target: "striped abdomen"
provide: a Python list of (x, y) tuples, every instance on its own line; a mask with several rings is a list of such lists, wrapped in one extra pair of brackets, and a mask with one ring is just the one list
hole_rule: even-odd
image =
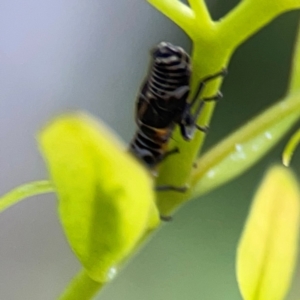
[(175, 124), (181, 121), (181, 118), (186, 105), (189, 92), (189, 83), (191, 72), (190, 60), (188, 54), (181, 48), (165, 42), (161, 42), (152, 52), (153, 62), (150, 68), (149, 73), (141, 89), (136, 106), (136, 120), (138, 129), (130, 145), (130, 150), (147, 165), (152, 168), (164, 158), (168, 152), (167, 147), (168, 142), (174, 129)]

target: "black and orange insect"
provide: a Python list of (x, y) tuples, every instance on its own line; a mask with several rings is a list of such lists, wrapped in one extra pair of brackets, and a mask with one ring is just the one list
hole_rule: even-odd
[(207, 82), (218, 77), (225, 75), (226, 71), (225, 69), (202, 80), (192, 101), (187, 102), (190, 90), (189, 86), (191, 75), (191, 68), (190, 57), (182, 48), (166, 42), (161, 42), (153, 49), (152, 54), (153, 61), (150, 67), (149, 73), (141, 88), (136, 106), (136, 122), (139, 128), (130, 144), (130, 151), (144, 163), (148, 168), (152, 170), (165, 158), (170, 154), (178, 152), (178, 149), (168, 150), (168, 143), (176, 124), (180, 127), (181, 133), (184, 139), (191, 140), (195, 129), (206, 131), (208, 127), (201, 127), (196, 124), (198, 118), (206, 101), (213, 101), (219, 99), (223, 95), (219, 92), (213, 96), (197, 100)]

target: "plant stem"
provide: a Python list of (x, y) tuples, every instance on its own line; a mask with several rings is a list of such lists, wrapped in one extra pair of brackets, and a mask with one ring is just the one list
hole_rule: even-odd
[(221, 21), (219, 24), (219, 35), (225, 46), (229, 47), (233, 50), (235, 49), (243, 42), (279, 15), (289, 10), (300, 8), (300, 1), (288, 1), (284, 0), (280, 1), (260, 0), (244, 0), (227, 14)]
[(293, 135), (288, 142), (285, 147), (283, 151), (282, 157), (282, 161), (284, 166), (289, 167), (291, 160), (295, 150), (298, 145), (300, 141), (300, 129), (298, 129)]
[(74, 299), (87, 300), (92, 299), (92, 297), (106, 284), (94, 281), (89, 277), (85, 271), (86, 270), (81, 270), (72, 280), (68, 287), (64, 292), (58, 299), (59, 300), (76, 300)]
[(299, 88), (300, 90), (300, 22), (299, 22), (297, 35), (296, 38), (295, 45), (294, 54), (292, 62), (292, 66), (290, 83), (288, 91), (290, 93), (298, 90)]
[[(191, 94), (192, 96), (202, 78), (208, 75), (219, 71), (227, 65), (235, 49), (245, 40), (277, 16), (289, 10), (300, 8), (300, 1), (296, 0), (246, 0), (242, 1), (226, 16), (218, 22), (207, 22), (199, 17), (203, 13), (205, 16), (204, 3), (200, 0), (189, 0), (192, 9), (197, 9), (197, 13), (193, 11), (194, 19), (187, 12), (185, 5), (182, 12), (179, 11), (178, 1), (156, 0), (150, 0), (148, 1), (184, 29), (194, 42), (192, 55), (193, 69), (191, 81)], [(170, 149), (176, 148), (180, 149), (180, 153), (169, 158), (161, 164), (157, 181), (157, 185), (169, 184), (175, 186), (189, 185), (190, 175), (197, 155), (201, 149), (204, 142), (205, 136), (198, 131), (190, 142), (183, 141), (178, 130), (176, 130), (173, 136), (174, 141), (169, 144)], [(188, 200), (190, 193), (181, 194), (172, 192), (157, 193), (157, 203), (159, 210), (162, 215), (170, 215), (179, 205)], [(204, 125), (209, 126), (210, 121), (215, 107), (215, 103), (207, 103), (204, 107), (199, 119), (199, 125)], [(215, 94), (219, 88), (220, 84), (220, 80), (216, 80), (206, 87), (202, 97), (210, 96)], [(286, 129), (279, 128), (281, 137), (291, 125), (284, 128)], [(195, 184), (194, 175), (192, 185)], [(204, 19), (210, 18), (207, 14)], [(182, 20), (188, 16), (188, 20)], [(199, 181), (200, 177), (196, 176)]]
[[(196, 163), (197, 167), (193, 171), (191, 177), (191, 185), (193, 190), (192, 197), (195, 198), (232, 179), (246, 170), (267, 152), (270, 148), (274, 146), (293, 124), (298, 120), (300, 112), (300, 93), (292, 95), (287, 99), (276, 104), (265, 112), (237, 131), (219, 143), (201, 157)], [(240, 161), (238, 159), (238, 153), (243, 154)], [(213, 171), (213, 176), (209, 176), (211, 171)]]
[[(291, 76), (289, 91), (289, 97), (278, 103), (256, 118), (219, 143), (199, 159), (196, 164), (197, 168), (193, 170), (191, 184), (194, 188), (192, 198), (197, 197), (226, 182), (237, 176), (246, 170), (251, 166), (271, 148), (278, 142), (283, 135), (298, 119), (300, 109), (299, 105), (300, 97), (299, 92), (295, 94), (300, 89), (300, 23), (295, 46)], [(240, 161), (236, 158), (242, 153), (238, 153), (242, 148), (243, 157), (247, 157), (247, 160)], [(271, 141), (268, 137), (272, 137)], [(235, 148), (238, 144), (238, 149)], [(227, 171), (230, 167), (230, 172)]]
[(180, 27), (185, 30), (187, 34), (189, 34), (194, 26), (195, 13), (194, 15), (194, 13), (189, 7), (178, 0), (148, 0), (149, 3), (164, 14)]
[[(192, 140), (188, 142), (183, 139), (177, 129), (173, 136), (174, 142), (169, 145), (170, 149), (177, 147), (180, 149), (180, 153), (176, 155), (171, 156), (163, 162), (159, 170), (159, 176), (157, 181), (157, 185), (166, 185), (170, 184), (176, 186), (182, 186), (188, 184), (192, 168), (198, 154), (199, 150), (203, 144), (205, 137), (204, 133), (197, 131)], [(229, 57), (229, 53), (213, 38), (213, 32), (208, 41), (202, 43), (199, 39), (195, 44), (192, 57), (193, 65), (193, 70), (192, 95), (203, 78), (209, 74), (213, 74), (225, 67)], [(165, 192), (157, 193), (157, 204), (162, 215), (171, 215), (175, 209), (185, 201), (189, 200), (189, 192), (185, 193)], [(202, 125), (208, 125), (211, 118), (215, 103), (206, 103), (201, 114), (198, 124)], [(201, 97), (211, 96), (216, 94), (220, 86), (221, 78), (218, 78), (207, 84)], [(206, 59), (202, 59), (204, 56)]]
[(26, 198), (36, 195), (53, 192), (55, 190), (51, 182), (50, 182), (46, 180), (42, 180), (40, 181), (36, 181), (24, 184), (12, 190), (0, 198), (0, 212), (1, 212), (15, 204), (25, 199)]
[(208, 24), (212, 22), (209, 11), (208, 10), (206, 4), (204, 0), (188, 0), (189, 3), (192, 10), (195, 14), (197, 19), (201, 20), (201, 25), (203, 25)]

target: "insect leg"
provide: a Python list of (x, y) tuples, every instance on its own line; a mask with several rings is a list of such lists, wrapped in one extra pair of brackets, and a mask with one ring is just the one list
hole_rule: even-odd
[(163, 157), (162, 158), (163, 160), (169, 156), (173, 154), (179, 153), (180, 152), (178, 147), (176, 147), (164, 153)]
[(172, 216), (168, 216), (160, 215), (160, 220), (166, 222), (168, 222), (173, 220)]
[(188, 186), (187, 185), (181, 186), (177, 187), (179, 186), (166, 185), (162, 185), (160, 186), (156, 186), (155, 189), (157, 191), (175, 191), (177, 192), (184, 193), (188, 190)]
[[(206, 84), (208, 82), (216, 78), (220, 77), (224, 77), (227, 73), (227, 69), (225, 68), (222, 69), (222, 70), (212, 75), (210, 75), (204, 78), (200, 83), (195, 94), (195, 95), (190, 104), (190, 107), (193, 107)], [(219, 94), (222, 95), (219, 91), (217, 94), (216, 96), (210, 97), (206, 98), (209, 99), (206, 101), (210, 101), (216, 99), (216, 97), (218, 95), (217, 99), (221, 98), (220, 97)]]
[[(157, 191), (173, 191), (177, 192), (184, 193), (188, 190), (188, 186), (187, 185), (179, 187), (174, 186), (170, 185), (162, 185), (160, 186), (156, 186), (155, 189)], [(160, 219), (163, 221), (167, 222), (172, 220), (172, 216), (168, 216), (160, 215)]]
[(201, 99), (201, 100), (205, 102), (216, 101), (221, 100), (219, 99), (223, 98), (223, 94), (219, 91), (218, 90), (217, 94), (214, 95), (209, 97), (205, 97)]
[(190, 140), (193, 138), (194, 130), (195, 128), (205, 133), (207, 133), (210, 127), (206, 126), (201, 126), (196, 124), (196, 122), (204, 106), (205, 102), (206, 101), (200, 101), (199, 105), (193, 116), (191, 113), (191, 105), (189, 104), (188, 103), (184, 113), (181, 121), (179, 124), (181, 134), (185, 140)]
[(199, 96), (202, 92), (204, 87), (205, 87), (206, 83), (221, 76), (223, 77), (227, 74), (227, 70), (224, 68), (219, 72), (215, 74), (208, 76), (201, 81), (196, 92), (194, 97), (190, 103), (188, 103), (182, 116), (182, 119), (180, 123), (180, 128), (182, 136), (187, 140), (192, 139), (195, 128), (205, 133), (209, 130), (208, 126), (200, 126), (196, 124), (198, 118), (204, 106), (205, 102), (213, 101), (217, 101), (223, 96), (220, 91), (215, 95), (199, 99), (199, 103), (195, 110), (195, 111), (192, 115), (191, 110), (195, 105)]

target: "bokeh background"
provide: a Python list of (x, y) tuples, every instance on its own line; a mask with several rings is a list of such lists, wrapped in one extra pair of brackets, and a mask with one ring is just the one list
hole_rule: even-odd
[[(143, 0), (86, 0), (27, 0), (2, 0), (0, 14), (0, 194), (4, 193), (21, 183), (49, 178), (35, 141), (35, 133), (52, 117), (69, 109), (81, 109), (92, 113), (106, 122), (128, 143), (135, 129), (133, 111), (137, 91), (147, 69), (149, 58), (149, 49), (162, 40), (166, 40), (190, 50), (192, 44), (180, 29)], [(240, 178), (197, 200), (189, 203), (176, 214), (173, 222), (166, 224), (97, 299), (106, 300), (200, 299), (207, 300), (241, 299), (235, 277), (235, 254), (237, 245), (254, 191), (267, 167), (280, 160), (283, 142), (263, 160)], [(0, 214), (0, 300), (52, 300), (56, 298), (80, 267), (65, 241), (56, 213), (56, 197), (52, 194), (30, 198)], [(240, 47), (229, 64), (229, 71), (222, 88), (225, 98), (218, 104), (207, 140), (206, 149), (284, 95), (288, 82), (292, 51), (299, 12), (291, 12), (280, 17)], [(214, 18), (218, 19), (228, 12), (238, 1), (210, 0), (208, 4)], [(297, 272), (288, 300), (299, 299), (300, 289), (300, 271)], [(291, 164), (299, 175), (300, 150)]]

